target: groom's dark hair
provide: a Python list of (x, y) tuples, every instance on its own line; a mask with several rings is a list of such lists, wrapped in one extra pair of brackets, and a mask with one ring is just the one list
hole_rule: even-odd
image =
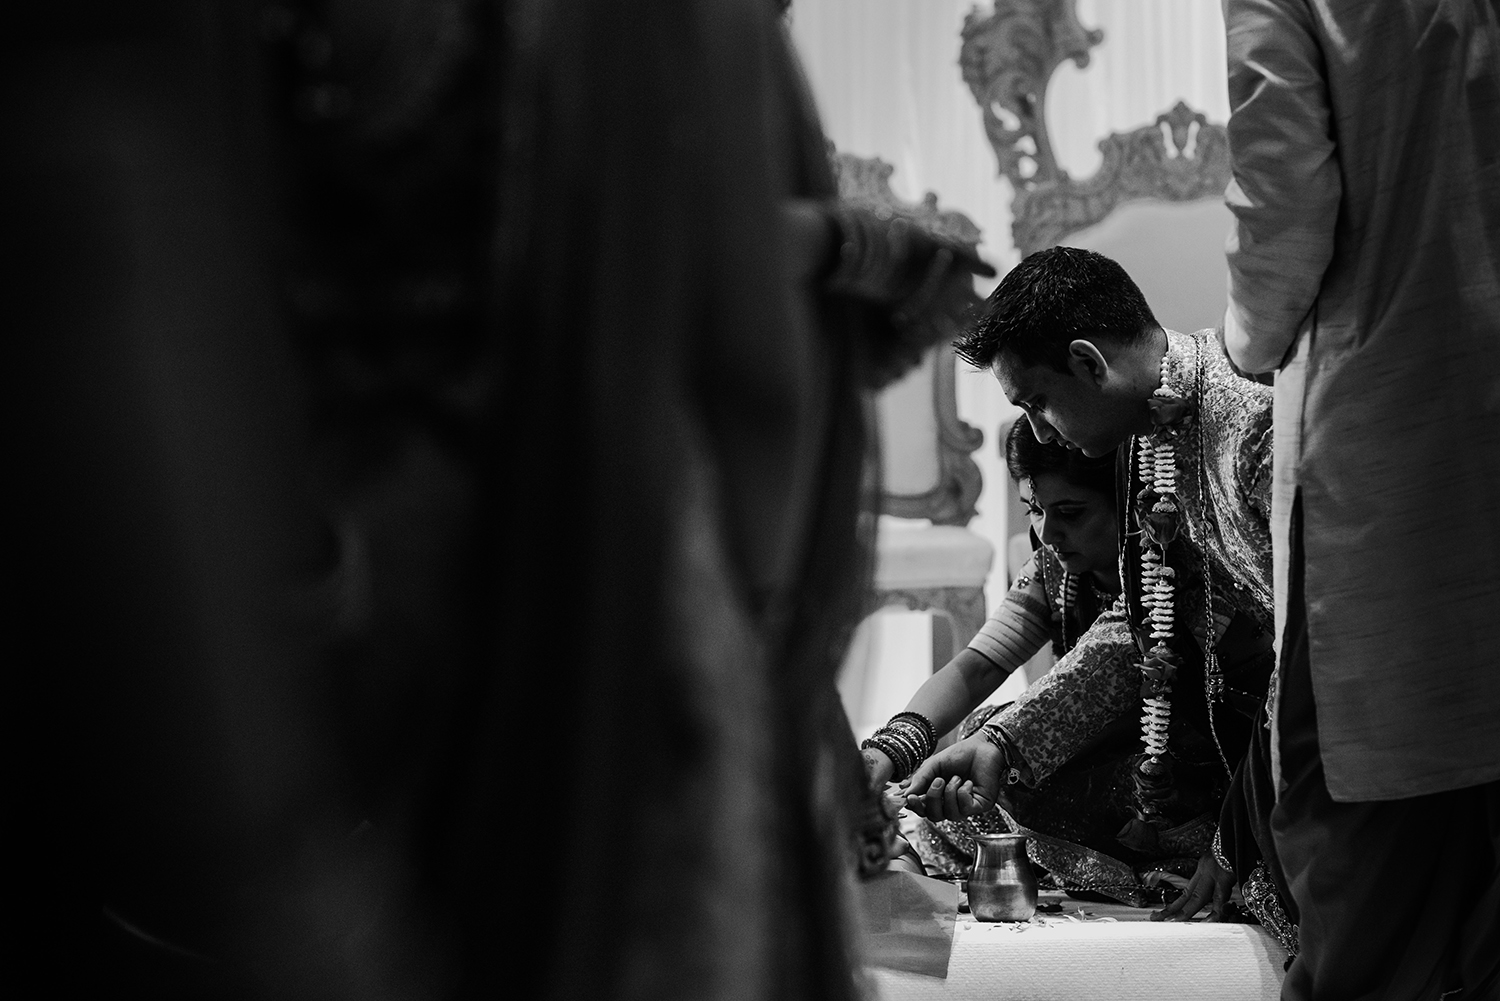
[(973, 327), (954, 344), (956, 354), (978, 369), (989, 369), (1002, 351), (1010, 351), (1025, 365), (1046, 365), (1060, 372), (1067, 373), (1067, 345), (1076, 338), (1139, 341), (1160, 327), (1138, 286), (1118, 263), (1093, 251), (1070, 247), (1055, 247), (1030, 254), (1005, 276), (980, 309)]

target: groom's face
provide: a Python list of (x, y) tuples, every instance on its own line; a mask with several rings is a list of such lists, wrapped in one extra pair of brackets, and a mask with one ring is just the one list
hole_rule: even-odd
[(1135, 407), (1110, 390), (1107, 384), (1079, 360), (1070, 356), (1070, 371), (1063, 373), (1045, 365), (1025, 365), (1011, 351), (1002, 351), (992, 366), (992, 371), (1007, 397), (1024, 412), (1038, 441), (1054, 441), (1092, 457), (1102, 456), (1119, 446), (1129, 437), (1136, 423)]

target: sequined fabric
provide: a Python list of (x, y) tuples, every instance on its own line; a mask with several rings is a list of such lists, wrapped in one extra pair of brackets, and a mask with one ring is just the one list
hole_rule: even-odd
[(1222, 839), (1222, 830), (1216, 831), (1212, 843), (1211, 852), (1216, 863), (1233, 877), (1234, 867), (1224, 854)]
[(1265, 863), (1261, 861), (1240, 886), (1246, 909), (1276, 938), (1291, 957), (1298, 954), (1298, 928), (1289, 919)]
[(977, 834), (1014, 832), (1026, 835), (1028, 858), (1048, 874), (1059, 889), (1100, 894), (1125, 904), (1141, 907), (1160, 902), (1160, 895), (1142, 878), (1148, 870), (1164, 870), (1186, 877), (1192, 874), (1200, 854), (1207, 848), (1216, 829), (1211, 817), (1203, 814), (1162, 834), (1162, 850), (1151, 857), (1129, 862), (1103, 851), (1047, 833), (1018, 820), (1009, 809), (997, 808), (961, 822), (944, 821), (934, 824), (918, 818), (907, 836), (929, 871), (961, 876), (971, 867), (975, 852), (974, 838)]
[(1101, 731), (1110, 721), (1122, 715), (1133, 714), (1139, 701), (1138, 656), (1123, 602), (1118, 601), (1099, 616), (1070, 652), (1046, 675), (986, 725), (996, 728), (1024, 761), (1029, 781), (1040, 782), (1064, 765), (1088, 739)]
[(1168, 348), (1164, 362), (1165, 383), (1190, 403), (1197, 423), (1196, 432), (1186, 435), (1178, 454), (1178, 493), (1189, 538), (1215, 569), (1226, 573), (1235, 609), (1252, 616), (1269, 630), (1273, 611), (1270, 518), (1273, 389), (1235, 375), (1224, 358), (1211, 330), (1190, 334), (1167, 331)]

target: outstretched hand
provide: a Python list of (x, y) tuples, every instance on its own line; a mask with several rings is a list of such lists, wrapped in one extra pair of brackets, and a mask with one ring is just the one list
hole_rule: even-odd
[(862, 206), (840, 201), (832, 204), (828, 214), (837, 233), (838, 253), (826, 283), (828, 290), (866, 303), (881, 320), (869, 323), (870, 385), (878, 389), (896, 380), (919, 363), (930, 347), (955, 335), (976, 299), (973, 276), (993, 277), (995, 272), (971, 247), (932, 232), (905, 215), (884, 216)]
[(981, 734), (958, 742), (928, 758), (905, 783), (907, 808), (932, 820), (960, 820), (993, 807), (996, 803), (1006, 765), (1005, 754)]
[[(1233, 875), (1218, 864), (1211, 853), (1205, 853), (1200, 858), (1192, 878), (1188, 880), (1184, 892), (1171, 903), (1149, 915), (1152, 921), (1185, 921), (1194, 917), (1207, 905), (1210, 909), (1205, 921), (1224, 921), (1234, 880)], [(1177, 883), (1181, 877), (1172, 877), (1164, 873), (1153, 873), (1160, 880)]]
[(853, 203), (838, 201), (828, 208), (838, 236), (837, 260), (829, 279), (832, 290), (876, 303), (902, 307), (915, 315), (929, 306), (947, 277), (994, 276), (995, 270), (968, 247), (956, 241), (930, 233), (905, 216), (882, 215)]

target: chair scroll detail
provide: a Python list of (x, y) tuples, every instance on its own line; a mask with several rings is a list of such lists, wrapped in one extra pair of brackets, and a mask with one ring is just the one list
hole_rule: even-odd
[[(962, 332), (958, 323), (946, 317), (932, 321), (949, 328), (932, 332), (933, 347), (921, 367), (883, 394), (882, 422), (909, 420), (913, 426), (932, 429), (932, 434), (912, 441), (897, 435), (884, 435), (883, 461), (890, 466), (908, 457), (891, 452), (896, 447), (921, 450), (919, 465), (936, 470), (918, 490), (892, 490), (889, 475), (881, 495), (874, 597), (870, 611), (893, 605), (942, 613), (950, 624), (949, 630), (934, 630), (934, 668), (941, 665), (952, 651), (964, 647), (984, 623), (985, 611), (984, 583), (993, 557), (993, 546), (965, 527), (973, 517), (982, 487), (981, 473), (971, 454), (983, 443), (983, 433), (958, 418), (956, 394), (956, 360), (950, 344)], [(979, 243), (982, 231), (962, 213), (939, 208), (936, 195), (929, 193), (917, 204), (901, 200), (889, 188), (893, 167), (880, 159), (833, 152), (841, 199), (886, 218), (904, 218), (917, 228), (974, 249)]]
[(963, 78), (980, 108), (988, 139), (996, 155), (999, 174), (1011, 181), (1014, 243), (1023, 256), (1059, 243), (1064, 237), (1096, 225), (1127, 201), (1187, 202), (1221, 197), (1231, 177), (1226, 129), (1180, 101), (1149, 125), (1107, 136), (1098, 144), (1104, 159), (1098, 171), (1088, 179), (1074, 180), (1056, 162), (1045, 119), (1046, 87), (1056, 67), (1069, 58), (1082, 68), (1089, 64), (1089, 49), (1103, 42), (1103, 31), (1085, 29), (1077, 19), (1074, 0), (996, 0), (992, 13), (970, 12), (963, 29), (960, 62)]
[[(982, 483), (980, 471), (971, 454), (983, 444), (983, 432), (962, 421), (957, 414), (955, 363), (950, 344), (962, 331), (955, 325), (934, 338), (939, 343), (930, 351), (931, 401), (937, 424), (936, 449), (938, 472), (935, 484), (927, 491), (916, 494), (885, 492), (882, 497), (881, 512), (903, 518), (926, 518), (939, 525), (965, 525), (973, 518)], [(894, 168), (879, 158), (864, 158), (841, 152), (833, 154), (841, 199), (885, 218), (903, 217), (919, 228), (974, 250), (982, 237), (979, 228), (961, 212), (938, 209), (937, 196), (929, 191), (921, 202), (913, 205), (897, 198), (888, 184)], [(977, 304), (980, 298), (974, 294), (972, 302)]]
[(1090, 63), (1089, 49), (1103, 41), (1103, 31), (1085, 29), (1076, 16), (1075, 0), (995, 0), (992, 13), (984, 14), (976, 6), (965, 18), (959, 63), (963, 79), (980, 106), (987, 137), (998, 158), (1000, 175), (1009, 178), (1018, 190), (1024, 184), (1046, 184), (1062, 176), (1051, 147), (1045, 124), (1046, 88), (1054, 72), (1063, 61), (1071, 59), (1081, 70)]
[(1064, 173), (1055, 182), (1018, 188), (1013, 203), (1013, 236), (1023, 255), (1058, 244), (1065, 236), (1085, 230), (1104, 220), (1120, 205), (1132, 201), (1189, 202), (1222, 197), (1231, 175), (1226, 128), (1208, 122), (1205, 116), (1181, 101), (1151, 124), (1128, 132), (1111, 134), (1098, 144), (1104, 159), (1097, 173), (1083, 181), (1074, 181)]

